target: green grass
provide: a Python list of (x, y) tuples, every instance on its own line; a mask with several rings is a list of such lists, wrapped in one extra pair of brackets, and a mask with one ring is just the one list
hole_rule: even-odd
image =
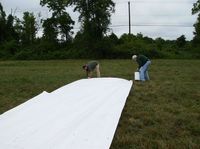
[[(200, 148), (200, 65), (200, 60), (153, 60), (150, 69), (150, 73), (151, 81), (143, 83), (138, 82), (134, 82), (134, 86), (131, 91), (122, 114), (119, 124), (110, 149), (145, 149), (150, 148), (167, 149), (177, 149)], [(74, 81), (85, 77), (85, 74), (80, 67), (88, 60), (67, 60), (65, 61), (0, 61), (0, 114), (22, 103), (40, 93), (44, 90), (50, 92), (62, 86)], [(130, 60), (100, 60), (102, 77), (117, 77), (127, 79), (129, 80), (133, 78), (133, 73), (137, 66)]]

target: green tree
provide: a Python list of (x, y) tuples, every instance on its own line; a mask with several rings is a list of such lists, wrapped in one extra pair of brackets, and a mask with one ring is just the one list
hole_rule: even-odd
[(15, 17), (11, 14), (9, 15), (8, 15), (6, 23), (6, 29), (5, 27), (6, 33), (6, 38), (8, 41), (13, 40), (17, 41), (18, 43), (19, 39), (19, 36), (15, 29)]
[(144, 37), (142, 33), (140, 32), (141, 33), (137, 33), (136, 37), (140, 39), (144, 39), (142, 38)]
[(22, 42), (25, 44), (30, 44), (34, 43), (36, 36), (37, 31), (37, 27), (36, 20), (33, 14), (34, 13), (24, 12), (23, 20), (22, 25), (23, 23), (23, 29)]
[(199, 45), (200, 41), (200, 12), (199, 14), (200, 10), (200, 0), (199, 0), (195, 3), (194, 4), (192, 9), (192, 13), (193, 15), (199, 13), (198, 16), (196, 23), (194, 24), (195, 30), (193, 33), (194, 33), (194, 36), (193, 41), (196, 45), (198, 43)]
[(80, 13), (79, 20), (81, 22), (82, 26), (83, 33), (90, 39), (88, 40), (97, 40), (102, 39), (104, 34), (106, 33), (108, 29), (108, 24), (109, 26), (110, 22), (111, 13), (115, 12), (114, 11), (114, 7), (115, 5), (113, 1), (111, 0), (69, 0), (69, 4), (71, 5), (75, 5), (75, 7), (74, 11), (78, 11)]
[(116, 45), (117, 44), (119, 43), (119, 40), (116, 34), (112, 33), (109, 37), (112, 43)]
[(18, 43), (21, 43), (23, 31), (23, 25), (21, 20), (15, 16), (14, 19), (14, 28), (16, 35), (16, 37), (15, 38)]
[(43, 38), (47, 41), (55, 43), (57, 40), (58, 32), (57, 27), (57, 23), (55, 19), (53, 18), (47, 18), (49, 19), (44, 20), (42, 27), (43, 27)]
[(72, 24), (74, 24), (74, 22), (71, 18), (68, 13), (64, 12), (63, 12), (61, 16), (60, 14), (57, 18), (58, 25), (62, 39), (64, 39), (64, 41), (70, 41), (72, 37), (71, 35), (74, 33), (71, 31), (73, 28), (71, 25)]
[(160, 37), (158, 38), (156, 38), (155, 41), (156, 45), (159, 50), (162, 50), (163, 48), (163, 46), (165, 42), (165, 40)]
[(195, 14), (199, 12), (200, 10), (200, 0), (197, 0), (197, 2), (193, 4), (192, 13), (193, 14)]
[(198, 14), (198, 17), (196, 23), (194, 25), (195, 31), (192, 33), (194, 34), (193, 43), (198, 44), (200, 43), (200, 14)]
[(4, 45), (5, 48), (8, 53), (7, 54), (15, 55), (14, 54), (16, 53), (17, 49), (17, 43), (19, 43), (19, 38), (18, 34), (15, 30), (14, 22), (15, 20), (14, 16), (11, 14), (9, 14), (7, 18), (5, 30), (6, 30), (6, 43)]
[(177, 38), (176, 43), (179, 48), (184, 47), (186, 44), (186, 39), (184, 35), (181, 35), (181, 36)]
[(6, 31), (5, 29), (6, 25), (6, 13), (4, 12), (2, 4), (0, 2), (0, 43), (4, 41), (5, 41)]
[[(53, 37), (55, 37), (56, 33), (57, 33), (62, 36), (61, 37), (67, 41), (71, 40), (71, 35), (74, 33), (70, 30), (73, 29), (74, 22), (71, 18), (69, 14), (66, 12), (66, 8), (68, 5), (68, 1), (66, 0), (41, 0), (40, 3), (43, 6), (47, 6), (52, 12), (52, 17), (46, 21), (45, 20), (45, 25), (42, 25), (46, 27), (45, 30), (48, 30), (47, 26), (48, 27), (50, 27), (51, 33), (51, 35), (43, 35), (45, 36), (52, 37), (55, 39), (52, 39), (52, 40), (56, 39)], [(48, 23), (52, 22), (53, 24), (51, 25)], [(47, 32), (43, 32), (46, 34), (46, 33), (48, 34)]]
[(54, 11), (52, 12), (57, 15), (58, 14), (62, 14), (60, 13), (67, 11), (65, 9), (68, 5), (68, 0), (40, 0), (40, 4), (43, 6), (47, 6), (50, 10), (50, 11)]

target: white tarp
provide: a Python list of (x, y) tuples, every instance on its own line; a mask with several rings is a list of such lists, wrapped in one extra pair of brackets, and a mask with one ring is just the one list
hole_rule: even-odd
[(83, 79), (72, 83), (58, 89), (50, 93), (44, 92), (11, 110), (0, 115), (0, 148), (3, 149), (107, 149), (110, 147), (119, 119), (123, 108), (132, 85), (132, 81), (128, 81), (123, 79), (113, 78), (95, 78), (93, 79)]

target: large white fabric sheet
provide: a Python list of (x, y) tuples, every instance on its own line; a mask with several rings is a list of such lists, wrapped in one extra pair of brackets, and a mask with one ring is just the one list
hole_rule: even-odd
[(123, 108), (132, 85), (132, 81), (128, 81), (123, 79), (113, 78), (96, 78), (92, 79), (83, 79), (72, 83), (58, 89), (50, 93), (44, 92), (11, 110), (0, 115), (0, 148), (3, 149), (108, 149), (110, 146)]

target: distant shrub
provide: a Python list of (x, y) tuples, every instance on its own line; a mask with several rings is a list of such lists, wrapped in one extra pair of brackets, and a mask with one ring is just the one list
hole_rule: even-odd
[(61, 59), (130, 59), (133, 54), (141, 54), (145, 55), (150, 58), (154, 58), (185, 59), (200, 59), (200, 45), (196, 43), (195, 45), (188, 41), (184, 41), (184, 45), (180, 37), (181, 42), (173, 40), (165, 40), (161, 38), (153, 39), (148, 37), (144, 37), (141, 33), (136, 35), (130, 34), (132, 35), (126, 34), (122, 35), (119, 39), (114, 33), (101, 39), (97, 41), (95, 40), (85, 40), (86, 36), (79, 31), (73, 40), (67, 42), (61, 41), (57, 41), (51, 42), (47, 41), (42, 38), (35, 40), (34, 44), (24, 45), (13, 40), (5, 42), (0, 45), (0, 59), (8, 59), (31, 60), (38, 60)]
[(24, 50), (21, 50), (15, 54), (14, 59), (21, 60), (33, 60), (37, 58), (37, 57), (33, 52), (32, 50), (28, 49)]
[(2, 44), (1, 43), (0, 50), (0, 58), (8, 59), (12, 59), (14, 55), (17, 51), (19, 47), (19, 46), (15, 40), (10, 40), (12, 41), (7, 41)]

